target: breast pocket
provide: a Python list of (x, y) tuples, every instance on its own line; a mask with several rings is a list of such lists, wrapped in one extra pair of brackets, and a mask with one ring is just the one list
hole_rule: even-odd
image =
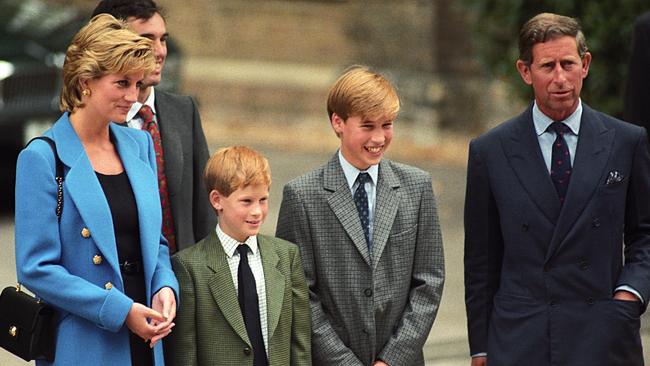
[(414, 243), (417, 237), (417, 231), (418, 225), (416, 224), (410, 227), (393, 234), (390, 234), (388, 240), (391, 244), (396, 245), (402, 245), (412, 243)]

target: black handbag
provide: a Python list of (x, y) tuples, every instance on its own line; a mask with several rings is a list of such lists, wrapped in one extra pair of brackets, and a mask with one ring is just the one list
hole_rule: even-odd
[[(22, 291), (20, 283), (16, 287), (10, 286), (5, 288), (0, 295), (0, 346), (17, 356), (27, 361), (36, 360), (46, 360), (50, 362), (54, 362), (56, 339), (56, 326), (55, 322), (56, 312), (53, 308), (36, 298)], [(60, 220), (63, 204), (63, 182), (64, 178), (62, 164), (58, 156), (54, 141), (47, 137), (42, 136), (34, 138), (48, 141), (53, 151), (56, 165), (57, 199), (56, 216)]]
[(43, 359), (53, 363), (55, 351), (55, 311), (52, 307), (21, 291), (19, 287), (6, 287), (0, 296), (0, 346), (17, 356), (27, 361)]

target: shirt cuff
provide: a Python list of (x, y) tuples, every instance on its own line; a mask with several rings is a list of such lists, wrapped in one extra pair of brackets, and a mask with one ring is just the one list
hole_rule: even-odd
[(640, 300), (642, 304), (645, 304), (645, 302), (643, 298), (638, 291), (627, 285), (622, 285), (618, 287), (617, 287), (614, 292), (621, 291), (625, 291), (629, 292), (633, 294)]
[(472, 358), (479, 357), (487, 357), (487, 353), (485, 352), (482, 352), (478, 353), (471, 355)]

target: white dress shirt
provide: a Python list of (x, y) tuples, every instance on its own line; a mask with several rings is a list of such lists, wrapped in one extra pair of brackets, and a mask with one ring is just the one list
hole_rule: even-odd
[(154, 120), (157, 124), (157, 116), (155, 106), (155, 96), (154, 87), (151, 87), (151, 91), (147, 99), (144, 104), (137, 101), (133, 104), (131, 108), (127, 114), (126, 120), (128, 127), (138, 129), (142, 129), (143, 121), (137, 114), (143, 105), (148, 105), (152, 110), (154, 114)]
[[(260, 318), (261, 329), (266, 352), (268, 358), (268, 329), (265, 281), (261, 255), (258, 245), (256, 236), (249, 236), (244, 243), (248, 245), (251, 250), (248, 253), (248, 261), (255, 280), (257, 290)], [(223, 232), (218, 223), (216, 229), (217, 235), (226, 254), (235, 289), (238, 293), (238, 269), (240, 260), (240, 256), (237, 247), (241, 244)]]

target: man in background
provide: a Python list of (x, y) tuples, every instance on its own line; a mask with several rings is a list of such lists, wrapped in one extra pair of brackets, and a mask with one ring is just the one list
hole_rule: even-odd
[(93, 16), (102, 13), (108, 13), (119, 19), (125, 20), (135, 32), (153, 41), (156, 60), (156, 69), (145, 79), (136, 102), (128, 113), (126, 122), (129, 127), (145, 130), (151, 132), (157, 157), (158, 173), (163, 219), (163, 233), (169, 243), (171, 253), (190, 246), (205, 237), (216, 226), (216, 216), (208, 203), (207, 195), (202, 180), (203, 170), (209, 157), (209, 152), (195, 101), (191, 97), (177, 95), (153, 88), (161, 82), (164, 64), (167, 54), (167, 40), (169, 36), (162, 10), (153, 0), (102, 0), (93, 11)]

